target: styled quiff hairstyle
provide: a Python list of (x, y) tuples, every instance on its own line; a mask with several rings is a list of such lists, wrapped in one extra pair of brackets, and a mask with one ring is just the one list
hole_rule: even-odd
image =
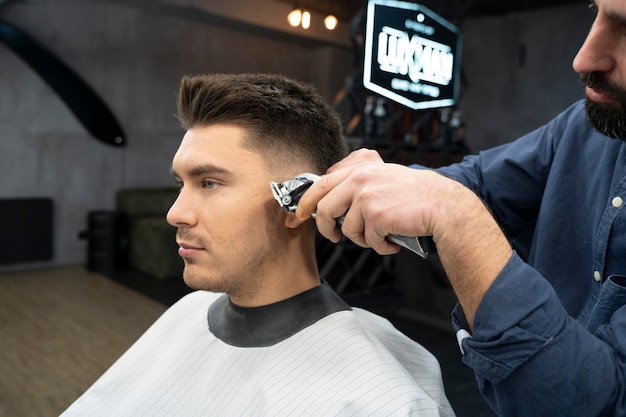
[(339, 116), (329, 104), (319, 95), (313, 87), (279, 75), (263, 74), (208, 74), (193, 76), (184, 76), (181, 82), (178, 103), (178, 116), (183, 128), (187, 130), (197, 126), (206, 126), (218, 123), (224, 123), (240, 125), (248, 131), (247, 143), (252, 148), (262, 153), (269, 161), (284, 163), (290, 160), (305, 161), (314, 165), (320, 175), (324, 173), (328, 168), (346, 155), (347, 149), (342, 133), (342, 125)]

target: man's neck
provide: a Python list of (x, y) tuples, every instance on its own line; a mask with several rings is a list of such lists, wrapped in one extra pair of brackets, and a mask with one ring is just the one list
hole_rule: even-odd
[(280, 272), (281, 279), (268, 279), (260, 283), (257, 289), (253, 293), (243, 294), (228, 294), (232, 303), (241, 307), (257, 307), (272, 304), (287, 299), (311, 289), (321, 284), (320, 278), (316, 275), (308, 276), (297, 276), (297, 274), (290, 274), (288, 270), (283, 271), (285, 272)]

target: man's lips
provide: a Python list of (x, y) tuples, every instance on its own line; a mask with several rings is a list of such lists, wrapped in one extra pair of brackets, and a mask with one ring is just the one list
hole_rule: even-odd
[(613, 96), (599, 90), (594, 89), (588, 86), (586, 88), (586, 96), (591, 100), (595, 102), (602, 103), (614, 102), (616, 101)]
[(204, 248), (196, 246), (183, 242), (177, 242), (178, 246), (179, 246), (178, 253), (181, 257), (190, 257), (198, 254), (199, 253), (204, 251)]

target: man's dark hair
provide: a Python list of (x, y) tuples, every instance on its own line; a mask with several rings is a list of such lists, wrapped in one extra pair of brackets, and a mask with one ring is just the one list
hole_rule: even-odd
[(286, 157), (312, 162), (320, 174), (346, 155), (347, 149), (342, 133), (342, 123), (336, 111), (319, 95), (313, 87), (279, 75), (265, 74), (206, 74), (194, 76), (185, 76), (181, 81), (178, 104), (178, 116), (184, 129), (220, 123), (230, 123), (242, 126), (249, 131), (248, 144), (272, 160), (282, 160)]

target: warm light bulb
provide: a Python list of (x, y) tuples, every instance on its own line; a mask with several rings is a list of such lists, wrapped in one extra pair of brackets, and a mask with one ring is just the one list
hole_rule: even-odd
[(332, 15), (328, 15), (324, 20), (325, 27), (329, 30), (333, 30), (337, 27), (338, 21), (336, 17)]
[(301, 24), (303, 29), (308, 29), (310, 26), (311, 20), (311, 16), (309, 12), (307, 11), (303, 11), (302, 14), (302, 19)]
[(295, 27), (299, 26), (303, 17), (302, 13), (300, 9), (293, 9), (288, 15), (288, 20), (290, 25), (294, 27)]

